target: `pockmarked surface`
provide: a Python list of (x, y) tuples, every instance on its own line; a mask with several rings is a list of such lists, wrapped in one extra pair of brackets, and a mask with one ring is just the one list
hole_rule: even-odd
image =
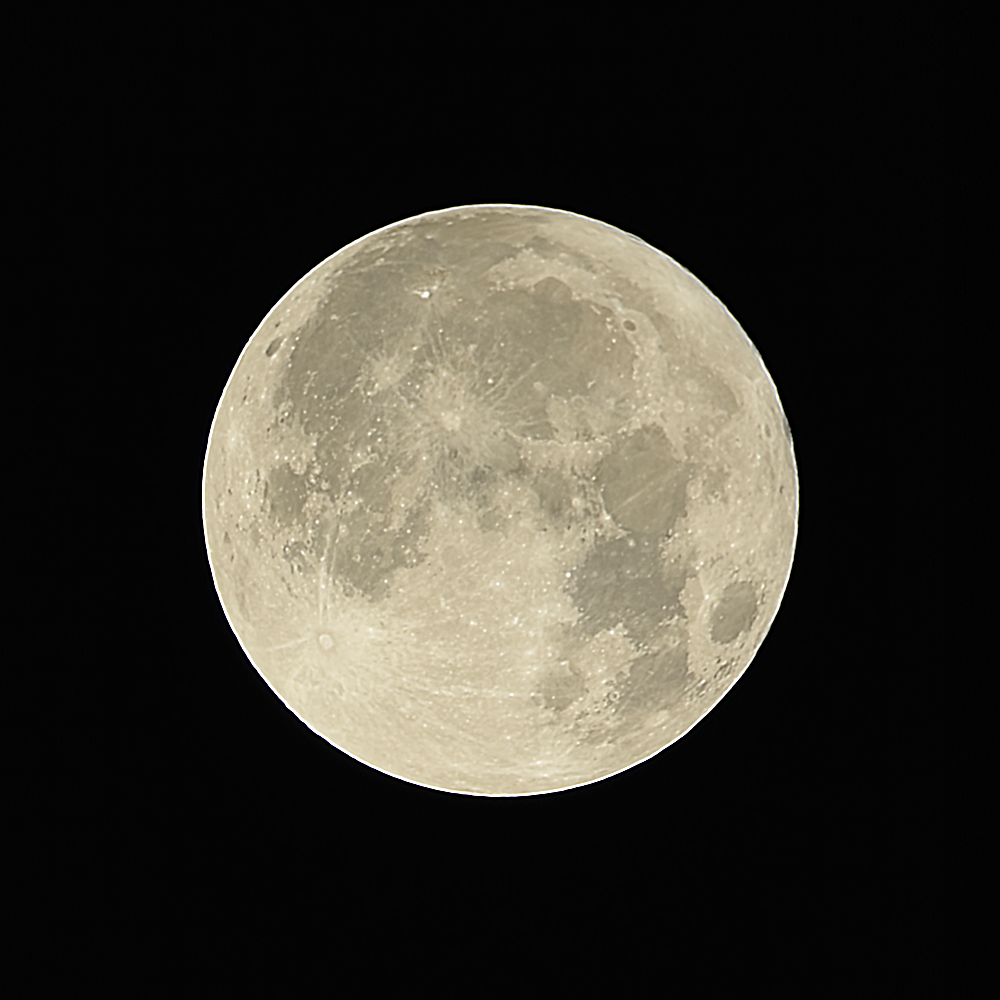
[(252, 337), (229, 380), (213, 423), (205, 465), (204, 520), (210, 563), (227, 616), (251, 662), (292, 711), (335, 746), (384, 772), (430, 787), (480, 794), (530, 794), (580, 785), (620, 771), (669, 745), (709, 711), (749, 664), (773, 620), (790, 572), (797, 526), (797, 481), (790, 434), (772, 381), (745, 332), (699, 281), (663, 254), (614, 228), (569, 213), (517, 206), (472, 206), (419, 216), (369, 235), (329, 258), (289, 291)]

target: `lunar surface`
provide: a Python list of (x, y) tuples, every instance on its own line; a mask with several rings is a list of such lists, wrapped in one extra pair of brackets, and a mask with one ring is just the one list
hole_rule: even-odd
[(647, 759), (683, 735), (714, 706), (746, 668), (774, 619), (791, 567), (797, 527), (797, 479), (790, 435), (774, 385), (753, 345), (730, 314), (697, 279), (659, 251), (615, 228), (569, 213), (525, 206), (481, 205), (430, 213), (381, 229), (340, 250), (303, 278), (268, 315), (240, 356), (216, 412), (205, 459), (203, 509), (209, 561), (226, 615), (249, 659), (291, 711), (334, 746), (376, 769), (420, 785), (470, 794), (517, 795), (553, 791), (594, 781)]

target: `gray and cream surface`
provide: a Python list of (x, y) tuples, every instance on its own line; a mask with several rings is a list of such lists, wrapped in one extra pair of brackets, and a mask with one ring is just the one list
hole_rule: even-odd
[(617, 229), (570, 213), (524, 206), (482, 205), (429, 213), (382, 229), (337, 252), (298, 283), (269, 314), (243, 351), (218, 406), (204, 466), (204, 526), (213, 575), (228, 618), (251, 662), (290, 709), (315, 731), (351, 756), (407, 781), (458, 792), (514, 796), (562, 789), (611, 775), (662, 750), (704, 716), (745, 670), (773, 621), (789, 575), (797, 528), (797, 481), (791, 439), (774, 385), (753, 345), (730, 314), (698, 280), (662, 253)]

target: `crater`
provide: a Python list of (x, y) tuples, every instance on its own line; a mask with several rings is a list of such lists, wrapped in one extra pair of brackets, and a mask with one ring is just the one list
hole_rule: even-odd
[(742, 581), (729, 584), (724, 591), (713, 612), (711, 622), (711, 639), (718, 644), (726, 644), (733, 641), (750, 627), (757, 615), (757, 603), (756, 588), (749, 582)]

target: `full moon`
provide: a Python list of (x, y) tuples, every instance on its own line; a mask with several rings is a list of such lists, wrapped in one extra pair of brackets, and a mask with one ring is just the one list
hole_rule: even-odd
[(705, 716), (747, 668), (776, 615), (789, 576), (797, 531), (798, 486), (791, 437), (774, 384), (753, 344), (724, 306), (691, 274), (660, 251), (616, 228), (572, 213), (528, 206), (477, 205), (427, 213), (380, 229), (338, 251), (300, 280), (268, 314), (237, 360), (215, 414), (204, 463), (203, 518), (209, 561), (226, 616), (248, 658), (285, 705), (308, 727), (351, 757), (408, 782), (458, 793), (507, 796), (546, 793), (597, 781), (644, 761), (674, 742)]

